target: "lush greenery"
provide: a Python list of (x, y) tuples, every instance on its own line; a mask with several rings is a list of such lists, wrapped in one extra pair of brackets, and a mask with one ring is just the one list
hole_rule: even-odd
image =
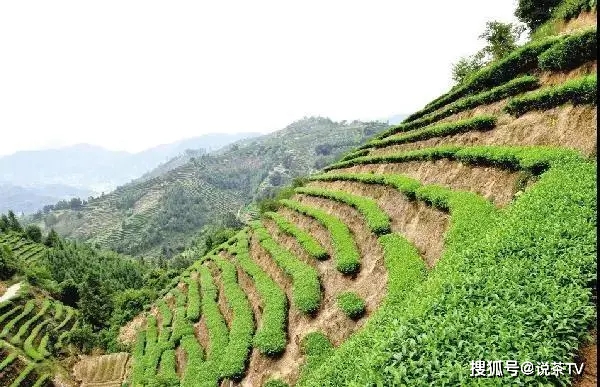
[(493, 62), (474, 73), (466, 79), (458, 86), (434, 100), (419, 111), (406, 118), (404, 122), (409, 122), (417, 119), (461, 98), (461, 97), (503, 84), (537, 67), (538, 63), (538, 56), (552, 46), (562, 39), (558, 37), (549, 37), (547, 39), (531, 42), (519, 48), (501, 60)]
[[(467, 215), (472, 219), (470, 233), (455, 233), (446, 240), (447, 248), (443, 258), (428, 280), (415, 288), (395, 307), (384, 306), (361, 333), (342, 345), (342, 349), (329, 358), (303, 385), (326, 385), (378, 383), (384, 385), (404, 384), (417, 379), (427, 384), (443, 382), (448, 384), (473, 385), (482, 381), (469, 377), (469, 362), (474, 359), (487, 359), (493, 349), (493, 358), (526, 361), (563, 361), (574, 356), (578, 343), (596, 318), (588, 286), (595, 277), (596, 166), (592, 163), (556, 156), (546, 162), (554, 166), (540, 176), (540, 180), (499, 217), (482, 216), (474, 212)], [(535, 385), (548, 382), (538, 376), (525, 377), (521, 375), (510, 382)], [(509, 380), (486, 379), (489, 384), (501, 385)], [(555, 329), (555, 321), (560, 321), (560, 329)], [(472, 332), (477, 332), (478, 341), (473, 339)], [(565, 382), (569, 377), (564, 375), (559, 379)], [(495, 345), (488, 345), (493, 338)], [(471, 248), (463, 248), (467, 242)]]
[(597, 78), (595, 74), (569, 80), (561, 84), (540, 89), (512, 99), (508, 103), (504, 109), (509, 113), (518, 116), (532, 110), (546, 110), (569, 102), (575, 105), (584, 104), (597, 104)]
[[(337, 122), (321, 117), (307, 117), (291, 124), (279, 131), (267, 135), (239, 141), (216, 152), (195, 155), (185, 154), (167, 163), (143, 178), (118, 188), (114, 192), (90, 200), (76, 209), (67, 208), (42, 214), (40, 220), (30, 219), (47, 230), (52, 227), (63, 236), (92, 243), (122, 253), (141, 256), (177, 257), (187, 249), (196, 247), (195, 257), (204, 255), (209, 249), (204, 248), (204, 241), (220, 227), (239, 229), (242, 222), (256, 215), (250, 208), (251, 203), (267, 198), (273, 198), (278, 189), (288, 184), (295, 178), (306, 175), (335, 161), (342, 154), (365, 142), (369, 138), (387, 128), (388, 124), (381, 122)], [(180, 268), (187, 266), (183, 261)], [(193, 263), (186, 259), (187, 265)]]
[(296, 193), (312, 196), (324, 198), (340, 202), (348, 205), (358, 210), (364, 217), (369, 228), (374, 234), (379, 235), (385, 234), (391, 232), (391, 222), (389, 217), (379, 206), (376, 200), (366, 197), (352, 194), (342, 191), (331, 190), (309, 187), (297, 188)]
[(388, 137), (378, 140), (373, 140), (364, 145), (362, 148), (381, 148), (393, 145), (397, 145), (424, 140), (435, 137), (449, 136), (472, 131), (484, 131), (493, 129), (496, 125), (496, 117), (484, 115), (467, 119), (428, 126), (403, 134)]
[(364, 300), (360, 296), (353, 292), (343, 292), (337, 296), (337, 303), (339, 307), (348, 317), (352, 319), (356, 319), (362, 317), (366, 310), (366, 306)]
[(597, 30), (594, 28), (579, 33), (568, 36), (564, 40), (553, 46), (539, 56), (539, 65), (540, 69), (554, 71), (568, 70), (576, 67), (586, 62), (597, 59)]
[(352, 274), (358, 272), (360, 268), (360, 254), (348, 226), (339, 219), (318, 208), (308, 206), (293, 200), (281, 200), (280, 202), (285, 206), (307, 216), (314, 218), (327, 228), (330, 233), (334, 250), (334, 258), (337, 270), (344, 274)]
[[(440, 110), (422, 117), (413, 121), (397, 125), (376, 136), (377, 139), (381, 139), (397, 133), (419, 128), (428, 125), (457, 113), (482, 105), (487, 104), (537, 88), (539, 85), (537, 78), (533, 76), (526, 75), (512, 80), (506, 83), (491, 89), (472, 96), (467, 96), (447, 105), (447, 106)], [(356, 152), (341, 159), (341, 161), (361, 156), (365, 156), (368, 152), (365, 148), (362, 153)]]
[(252, 223), (255, 235), (258, 239), (260, 244), (270, 255), (274, 261), (292, 280), (292, 298), (294, 306), (304, 313), (309, 314), (316, 313), (321, 304), (321, 286), (318, 274), (316, 270), (302, 261), (288, 250), (284, 248), (272, 239), (268, 231), (258, 221)]
[(322, 260), (328, 259), (329, 255), (323, 246), (312, 236), (307, 232), (301, 229), (292, 222), (288, 221), (284, 216), (275, 212), (266, 212), (264, 215), (274, 221), (283, 232), (294, 237), (313, 259)]
[(239, 235), (237, 243), (229, 249), (244, 272), (251, 277), (258, 292), (261, 298), (263, 307), (261, 317), (253, 340), (253, 344), (263, 355), (273, 356), (281, 354), (285, 350), (286, 342), (286, 329), (288, 305), (286, 295), (276, 283), (250, 257), (248, 249), (248, 241), (246, 233), (244, 232)]
[(230, 261), (219, 256), (214, 256), (213, 260), (220, 269), (225, 298), (232, 311), (233, 318), (230, 325), (229, 340), (227, 346), (224, 351), (224, 355), (219, 366), (221, 378), (227, 378), (237, 380), (241, 379), (245, 373), (246, 365), (252, 345), (252, 340), (254, 332), (254, 327), (253, 312), (244, 292), (237, 282), (237, 272), (235, 267)]

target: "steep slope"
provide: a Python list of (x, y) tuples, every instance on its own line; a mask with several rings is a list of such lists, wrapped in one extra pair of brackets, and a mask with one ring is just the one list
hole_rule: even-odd
[[(377, 122), (364, 123), (357, 121), (350, 123), (339, 123), (323, 118), (307, 118), (292, 124), (280, 131), (260, 137), (237, 142), (213, 154), (189, 155), (190, 161), (172, 169), (169, 164), (159, 169), (159, 173), (153, 173), (137, 182), (120, 187), (111, 193), (92, 200), (80, 210), (55, 211), (45, 216), (40, 225), (48, 228), (52, 227), (62, 235), (72, 238), (92, 242), (104, 247), (133, 254), (156, 254), (182, 250), (191, 236), (204, 225), (212, 223), (222, 223), (224, 219), (235, 222), (236, 215), (252, 200), (269, 195), (274, 189), (287, 183), (294, 177), (305, 175), (335, 160), (341, 154), (364, 142), (369, 137), (385, 129), (388, 125)], [(176, 159), (172, 162), (179, 165), (182, 160)]]
[(60, 385), (71, 381), (69, 366), (65, 359), (73, 355), (75, 348), (65, 342), (66, 336), (79, 325), (79, 315), (75, 309), (65, 305), (32, 287), (23, 284), (15, 295), (0, 303), (0, 385), (7, 386), (39, 386)]
[[(578, 354), (596, 320), (594, 293), (596, 270), (596, 31), (571, 30), (565, 36), (532, 42), (488, 66), (402, 122), (314, 176), (289, 199), (281, 200), (278, 212), (269, 213), (202, 258), (181, 275), (179, 285), (136, 321), (142, 329), (132, 349), (132, 386), (152, 385), (215, 386), (225, 381), (244, 386), (297, 384), (303, 386), (382, 385), (549, 385), (573, 383), (582, 371)], [(512, 360), (532, 363), (533, 371), (511, 372)], [(563, 372), (549, 372), (553, 362), (565, 367)], [(577, 363), (578, 371), (566, 372), (566, 363)], [(491, 360), (498, 360), (500, 369), (487, 368)], [(487, 375), (491, 369), (494, 377), (477, 377), (477, 370)]]

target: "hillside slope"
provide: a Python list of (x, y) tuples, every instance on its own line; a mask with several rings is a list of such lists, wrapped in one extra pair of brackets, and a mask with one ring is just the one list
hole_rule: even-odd
[[(546, 385), (571, 384), (581, 378), (580, 349), (587, 341), (598, 316), (593, 302), (596, 277), (596, 160), (596, 32), (588, 23), (557, 37), (553, 36), (528, 43), (505, 58), (487, 66), (395, 127), (389, 129), (296, 189), (292, 198), (281, 200), (277, 212), (262, 214), (261, 219), (200, 259), (180, 276), (180, 283), (133, 323), (140, 331), (132, 349), (133, 362), (129, 382), (134, 386), (162, 385), (216, 386), (225, 381), (240, 386), (447, 385)], [(576, 363), (579, 371), (550, 373), (552, 363)], [(538, 367), (512, 375), (512, 360)], [(499, 370), (485, 363), (498, 359)]]
[(80, 209), (56, 211), (46, 215), (40, 225), (48, 229), (52, 227), (63, 236), (95, 243), (102, 247), (131, 254), (155, 254), (181, 251), (192, 235), (205, 224), (222, 223), (226, 219), (234, 223), (236, 216), (249, 203), (262, 196), (268, 196), (273, 189), (287, 183), (293, 178), (312, 172), (337, 159), (339, 155), (363, 143), (368, 138), (386, 128), (387, 124), (376, 122), (365, 122), (339, 123), (323, 118), (305, 118), (271, 134), (238, 142), (214, 154), (186, 155), (160, 167), (158, 171), (136, 182), (120, 187), (109, 194), (92, 200)]

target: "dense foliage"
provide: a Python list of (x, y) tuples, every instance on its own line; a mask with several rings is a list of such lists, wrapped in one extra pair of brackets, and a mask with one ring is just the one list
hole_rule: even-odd
[(348, 317), (352, 319), (356, 319), (362, 317), (366, 310), (366, 306), (364, 300), (360, 296), (353, 292), (343, 292), (337, 296), (337, 303), (339, 307)]
[(555, 71), (568, 70), (576, 67), (586, 62), (597, 59), (597, 30), (595, 28), (568, 36), (564, 40), (550, 48), (539, 56), (539, 65), (541, 69), (546, 70)]
[(597, 104), (597, 78), (595, 74), (569, 80), (561, 84), (540, 89), (512, 99), (508, 103), (505, 108), (508, 113), (519, 116), (531, 110), (546, 110), (569, 102), (575, 105), (586, 104)]

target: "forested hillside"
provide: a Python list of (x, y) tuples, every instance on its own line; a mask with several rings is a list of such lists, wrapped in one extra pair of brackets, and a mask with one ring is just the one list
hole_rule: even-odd
[(237, 142), (215, 153), (208, 154), (191, 152), (167, 163), (137, 182), (120, 187), (111, 193), (92, 200), (82, 206), (50, 212), (33, 220), (46, 230), (53, 228), (61, 235), (74, 239), (87, 241), (102, 247), (129, 254), (140, 255), (144, 254), (169, 256), (182, 251), (188, 246), (192, 237), (205, 225), (240, 226), (239, 218), (253, 209), (245, 207), (255, 200), (272, 195), (275, 189), (289, 183), (292, 179), (317, 170), (337, 159), (341, 154), (363, 143), (371, 136), (384, 130), (388, 124), (377, 122), (334, 122), (325, 118), (312, 117), (298, 121), (281, 130), (268, 135)]
[[(596, 229), (597, 169), (596, 164), (597, 104), (595, 3), (566, 1), (557, 7), (521, 0), (517, 14), (533, 32), (531, 41), (500, 50), (462, 75), (459, 84), (418, 111), (318, 173), (297, 181), (261, 209), (260, 218), (201, 258), (180, 275), (178, 285), (125, 328), (140, 330), (135, 341), (128, 335), (133, 361), (128, 382), (135, 386), (272, 386), (531, 385), (588, 385), (596, 375), (594, 358), (596, 311), (594, 303), (597, 272)], [(487, 25), (494, 34), (501, 25)]]

